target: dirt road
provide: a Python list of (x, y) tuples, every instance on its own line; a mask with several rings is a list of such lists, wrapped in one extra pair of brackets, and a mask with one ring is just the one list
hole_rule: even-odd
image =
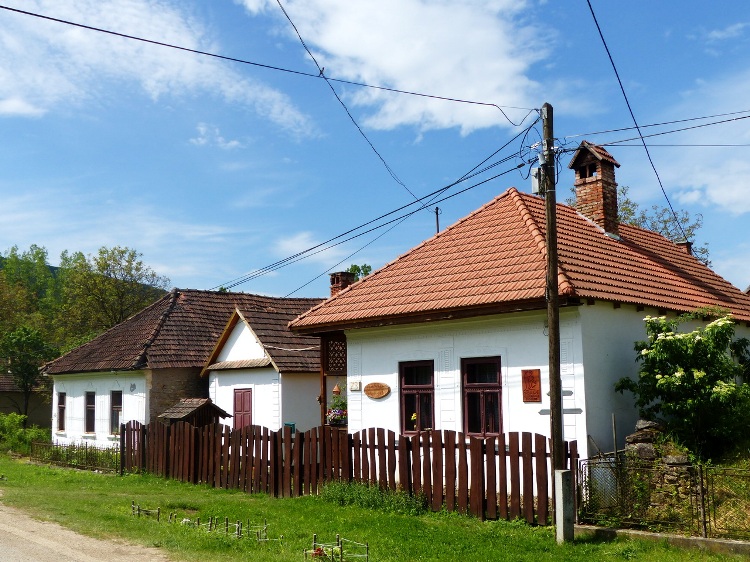
[(16, 509), (2, 505), (0, 499), (0, 561), (8, 562), (131, 562), (135, 560), (153, 562), (165, 562), (169, 560), (163, 552), (156, 549), (127, 544), (121, 541), (107, 541), (95, 539), (78, 534), (55, 523), (39, 521)]

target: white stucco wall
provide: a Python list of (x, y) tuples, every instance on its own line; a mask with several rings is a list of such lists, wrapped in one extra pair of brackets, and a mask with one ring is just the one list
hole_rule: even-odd
[[(501, 356), (503, 431), (528, 431), (549, 435), (548, 360), (548, 340), (545, 326), (546, 312), (540, 311), (454, 321), (385, 328), (347, 331), (349, 431), (356, 431), (370, 427), (383, 427), (400, 433), (400, 416), (398, 366), (403, 361), (433, 360), (435, 367), (435, 424), (438, 429), (463, 430), (463, 407), (460, 368), (461, 358)], [(571, 392), (564, 400), (564, 408), (581, 408), (581, 414), (564, 415), (564, 436), (567, 440), (586, 438), (583, 369), (581, 364), (580, 321), (577, 309), (561, 310), (561, 334), (563, 390)], [(542, 402), (523, 403), (521, 369), (541, 369)], [(361, 389), (370, 382), (387, 383), (392, 392), (384, 399), (372, 400), (361, 391), (352, 391), (352, 383), (358, 383)]]
[[(54, 443), (64, 444), (86, 442), (96, 446), (109, 447), (119, 444), (119, 437), (110, 433), (111, 391), (122, 391), (122, 423), (133, 420), (143, 423), (149, 423), (146, 405), (148, 400), (148, 389), (144, 372), (135, 372), (91, 373), (76, 375), (53, 375), (52, 418), (52, 439)], [(95, 433), (85, 433), (85, 392), (95, 392)], [(58, 431), (58, 395), (61, 391), (66, 393), (66, 408), (65, 431)]]
[[(282, 423), (281, 416), (281, 405), (280, 378), (278, 372), (272, 367), (263, 368), (217, 371), (209, 371), (209, 396), (216, 405), (230, 414), (234, 414), (234, 390), (239, 389), (252, 389), (252, 424), (261, 425), (273, 430), (278, 430)], [(224, 423), (233, 427), (233, 419), (226, 419)]]
[[(262, 368), (216, 371), (209, 372), (209, 396), (215, 404), (230, 414), (234, 414), (234, 391), (238, 389), (252, 389), (252, 423), (277, 431), (286, 423), (294, 423), (297, 430), (305, 431), (320, 424), (320, 408), (316, 399), (319, 393), (319, 375), (315, 373), (300, 374), (296, 373), (279, 375), (273, 367)], [(233, 426), (233, 419), (227, 419), (224, 423)]]
[(219, 352), (216, 361), (229, 361), (251, 359), (257, 359), (265, 357), (265, 351), (255, 335), (245, 322), (239, 321), (234, 328)]
[(282, 396), (282, 423), (294, 423), (297, 430), (305, 431), (320, 425), (320, 407), (317, 398), (320, 393), (320, 373), (283, 373), (281, 386)]

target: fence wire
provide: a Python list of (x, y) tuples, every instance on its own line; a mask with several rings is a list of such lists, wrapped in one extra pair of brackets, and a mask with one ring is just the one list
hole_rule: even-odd
[(615, 527), (686, 533), (692, 535), (731, 538), (750, 538), (750, 470), (728, 469), (681, 463), (671, 464), (612, 457), (603, 459), (591, 459), (580, 462), (579, 509), (579, 520), (584, 523)]
[(59, 444), (35, 442), (31, 446), (31, 452), (30, 456), (33, 461), (87, 470), (97, 470), (105, 472), (116, 472), (120, 470), (120, 454), (119, 445), (112, 448), (97, 447), (86, 443), (80, 444)]

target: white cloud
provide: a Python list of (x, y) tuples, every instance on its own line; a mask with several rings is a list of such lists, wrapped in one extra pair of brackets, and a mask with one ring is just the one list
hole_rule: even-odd
[[(154, 102), (166, 96), (209, 94), (257, 113), (296, 135), (309, 135), (315, 133), (311, 121), (295, 107), (286, 95), (263, 84), (240, 75), (228, 65), (207, 57), (6, 11), (0, 14), (0, 107), (19, 115), (38, 114), (71, 105), (82, 107), (88, 104), (106, 104), (110, 94), (107, 87), (115, 83), (122, 90), (134, 84)], [(185, 6), (165, 0), (81, 0), (65, 3), (54, 0), (34, 0), (12, 3), (26, 11), (197, 50), (220, 51), (220, 46), (209, 38), (210, 32), (191, 16)]]
[(347, 252), (343, 250), (341, 246), (323, 250), (317, 247), (321, 242), (315, 238), (311, 232), (307, 231), (302, 232), (279, 238), (274, 244), (274, 250), (276, 254), (282, 257), (289, 257), (305, 251), (312, 248), (316, 248), (307, 256), (306, 260), (323, 264), (327, 266), (331, 266), (337, 263), (347, 255)]
[[(507, 0), (375, 0), (353, 2), (349, 0), (291, 0), (285, 3), (286, 10), (328, 76), (398, 89), (509, 106), (534, 107), (539, 103), (540, 86), (528, 77), (530, 67), (547, 54), (538, 22), (532, 25), (520, 21), (527, 2)], [(406, 124), (425, 130), (457, 127), (465, 134), (477, 129), (508, 124), (498, 109), (395, 94), (373, 89), (353, 89), (334, 83), (337, 90), (352, 91), (348, 100), (355, 105), (372, 109), (363, 124), (379, 129), (393, 129)], [(274, 0), (244, 0), (244, 6), (252, 13), (276, 11), (283, 18)], [(525, 115), (526, 111), (509, 110), (516, 120)], [(284, 19), (283, 26), (292, 34), (290, 25)]]
[(238, 140), (228, 140), (222, 135), (218, 127), (212, 126), (205, 123), (199, 123), (196, 127), (199, 136), (189, 139), (190, 143), (197, 146), (216, 146), (221, 149), (226, 150), (231, 150), (245, 146)]
[(710, 42), (724, 41), (730, 39), (735, 39), (743, 34), (745, 29), (750, 24), (742, 22), (744, 23), (738, 23), (732, 24), (722, 29), (714, 30), (707, 33), (706, 38)]

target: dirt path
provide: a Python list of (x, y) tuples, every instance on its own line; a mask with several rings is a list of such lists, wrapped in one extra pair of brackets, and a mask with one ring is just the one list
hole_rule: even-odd
[(55, 523), (36, 520), (19, 510), (5, 506), (0, 501), (0, 559), (4, 562), (132, 562), (136, 560), (154, 562), (166, 562), (170, 559), (161, 551), (157, 549), (128, 544), (121, 541), (105, 541), (78, 534)]

